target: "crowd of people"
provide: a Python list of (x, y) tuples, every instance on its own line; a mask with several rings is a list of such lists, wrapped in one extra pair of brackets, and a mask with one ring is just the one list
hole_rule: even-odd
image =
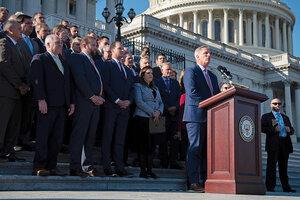
[[(74, 25), (69, 26), (68, 21), (62, 21), (50, 31), (42, 12), (35, 13), (32, 17), (20, 12), (13, 14), (8, 18), (9, 12), (6, 8), (0, 6), (0, 162), (21, 162), (26, 160), (16, 156), (15, 152), (22, 149), (35, 151), (32, 175), (45, 176), (63, 176), (68, 175), (57, 167), (57, 158), (63, 144), (67, 144), (70, 155), (70, 175), (82, 177), (103, 175), (95, 167), (93, 147), (97, 145), (101, 147), (101, 156), (104, 174), (108, 176), (130, 177), (134, 175), (124, 168), (128, 165), (128, 151), (137, 152), (135, 161), (140, 167), (140, 178), (159, 178), (153, 171), (153, 157), (157, 146), (161, 168), (184, 169), (177, 160), (186, 160), (188, 183), (190, 191), (203, 192), (207, 174), (207, 110), (198, 108), (198, 103), (230, 88), (230, 84), (223, 82), (219, 84), (216, 76), (207, 69), (211, 57), (209, 48), (205, 46), (198, 47), (194, 53), (196, 65), (182, 71), (178, 81), (176, 72), (164, 54), (156, 55), (155, 66), (151, 66), (150, 54), (152, 50), (147, 46), (143, 47), (140, 55), (133, 55), (118, 41), (111, 42), (107, 36), (98, 37), (93, 31), (81, 38), (79, 34), (78, 27)], [(266, 185), (268, 191), (274, 191), (276, 180), (276, 163), (278, 159), (281, 181), (285, 192), (296, 192), (288, 185), (287, 168), (288, 155), (293, 151), (289, 136), (294, 133), (288, 117), (279, 113), (280, 100), (276, 98), (271, 103), (272, 112), (262, 117), (262, 131), (267, 134), (266, 150), (268, 154), (267, 175)], [(153, 124), (163, 124), (164, 131), (157, 133), (150, 131)]]

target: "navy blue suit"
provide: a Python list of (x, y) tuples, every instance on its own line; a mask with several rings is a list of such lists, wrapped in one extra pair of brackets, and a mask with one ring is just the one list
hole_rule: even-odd
[(71, 87), (71, 81), (70, 72), (67, 64), (62, 61), (61, 62), (64, 68), (64, 75), (59, 69), (56, 63), (53, 59), (50, 53), (47, 52), (35, 55), (31, 63), (30, 75), (34, 93), (34, 98), (37, 100), (46, 100), (48, 110), (46, 114), (42, 114), (37, 108), (36, 147), (36, 151), (34, 159), (34, 169), (56, 169), (57, 156), (63, 140), (65, 127), (66, 107), (73, 103)]
[[(116, 61), (113, 60), (107, 63), (109, 64), (104, 68), (104, 81), (106, 86), (104, 89), (106, 97), (106, 101), (104, 104), (104, 121), (102, 141), (102, 151), (103, 165), (104, 169), (110, 169), (111, 167), (110, 161), (111, 157), (110, 155), (111, 151), (111, 143), (114, 142), (113, 146), (114, 150), (114, 159), (116, 163), (116, 170), (124, 170), (123, 155), (125, 138), (126, 132), (129, 116), (130, 110), (130, 106), (125, 109), (121, 109), (115, 102), (117, 99), (124, 100), (129, 100), (132, 104), (133, 100), (133, 94), (132, 90), (133, 82), (133, 78), (129, 69), (124, 66), (125, 72), (127, 76), (126, 81), (123, 77), (120, 69)], [(114, 138), (114, 141), (111, 140)]]
[[(209, 98), (212, 96), (208, 85), (206, 79), (200, 66), (196, 65), (196, 66), (186, 69), (183, 80), (185, 88), (186, 94), (185, 106), (183, 118), (183, 121), (187, 123), (187, 129), (189, 141), (188, 156), (187, 155), (188, 163), (188, 180), (190, 184), (199, 183), (199, 177), (198, 168), (200, 164), (200, 172), (201, 178), (205, 183), (207, 176), (207, 122), (207, 109), (199, 109), (198, 106), (200, 102)], [(208, 71), (211, 81), (214, 95), (220, 92), (218, 84), (217, 78), (212, 72)]]
[[(168, 163), (168, 140), (170, 140), (170, 162), (171, 166), (177, 164), (178, 151), (179, 141), (176, 136), (177, 134), (178, 121), (179, 107), (181, 93), (180, 86), (177, 80), (169, 79), (169, 89), (167, 86), (163, 78), (161, 77), (157, 79), (155, 79), (155, 84), (159, 89), (160, 93), (164, 106), (164, 116), (166, 116), (166, 134), (163, 135), (165, 136), (162, 140), (160, 147), (161, 164), (165, 167)], [(168, 110), (171, 106), (175, 106), (177, 110), (174, 116), (171, 115)]]
[[(96, 132), (100, 114), (100, 106), (95, 105), (90, 99), (93, 95), (99, 96), (101, 89), (101, 84), (99, 76), (97, 72), (91, 62), (88, 58), (83, 52), (79, 54), (71, 54), (69, 59), (69, 63), (75, 85), (76, 105), (72, 126), (72, 132), (70, 138), (70, 169), (72, 170), (81, 169), (81, 164), (82, 150), (84, 146), (85, 159), (82, 166), (85, 166), (87, 171), (93, 170), (93, 165), (92, 148), (94, 143), (94, 139)], [(103, 84), (103, 77), (101, 77), (102, 82)]]

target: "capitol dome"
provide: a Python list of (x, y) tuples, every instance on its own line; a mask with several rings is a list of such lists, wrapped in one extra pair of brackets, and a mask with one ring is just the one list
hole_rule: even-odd
[(278, 0), (149, 0), (150, 6), (144, 13), (148, 14), (172, 24), (183, 28), (211, 39), (231, 45), (257, 55), (266, 55), (271, 56), (280, 54), (286, 52), (293, 55), (293, 27), (295, 23), (295, 17), (290, 8), (285, 4)]

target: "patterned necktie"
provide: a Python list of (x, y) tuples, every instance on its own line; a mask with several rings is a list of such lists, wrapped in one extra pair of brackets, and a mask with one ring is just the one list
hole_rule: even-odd
[(213, 89), (210, 77), (206, 68), (204, 69), (207, 82), (209, 88), (211, 93), (211, 96), (213, 96)]
[(95, 70), (99, 77), (100, 82), (101, 86), (100, 95), (101, 97), (103, 93), (103, 86), (100, 74), (92, 58), (90, 58), (90, 60)]
[(124, 79), (125, 81), (126, 79), (125, 73), (122, 66), (122, 65), (120, 61), (118, 61), (118, 64), (120, 68), (122, 75)]
[(169, 86), (170, 88), (169, 83), (169, 79), (167, 79), (169, 78), (165, 79), (165, 82), (168, 90), (169, 90)]
[(280, 112), (276, 113), (276, 118), (278, 122), (278, 126), (279, 124), (281, 126), (281, 130), (280, 131), (279, 136), (284, 137), (286, 137), (286, 133), (285, 126), (283, 120), (283, 119), (280, 113), (278, 113)]
[(30, 50), (32, 55), (33, 55), (33, 47), (31, 42), (28, 36), (25, 36), (24, 39), (28, 46)]
[(56, 63), (59, 69), (64, 76), (64, 68), (61, 63), (58, 57), (59, 56), (54, 56), (55, 60)]

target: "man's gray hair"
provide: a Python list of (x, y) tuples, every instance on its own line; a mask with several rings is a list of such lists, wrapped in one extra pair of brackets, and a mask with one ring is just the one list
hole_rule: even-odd
[(13, 28), (17, 25), (15, 24), (21, 24), (16, 20), (8, 20), (5, 24), (3, 28), (4, 32), (6, 32), (6, 34), (9, 30), (9, 28)]
[(195, 59), (197, 59), (197, 56), (203, 48), (209, 49), (210, 48), (206, 45), (203, 45), (199, 47), (195, 50), (194, 55)]
[(52, 39), (56, 37), (58, 38), (58, 36), (54, 34), (49, 34), (51, 35), (46, 36), (45, 40), (45, 44), (50, 43), (54, 40)]
[(0, 12), (4, 11), (5, 10), (9, 13), (8, 9), (4, 7), (0, 7)]

